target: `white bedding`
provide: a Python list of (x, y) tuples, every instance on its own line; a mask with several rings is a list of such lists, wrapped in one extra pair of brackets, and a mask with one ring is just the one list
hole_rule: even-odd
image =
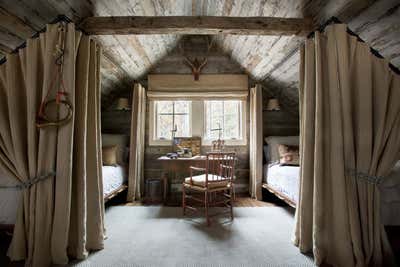
[(119, 165), (115, 166), (104, 166), (102, 167), (103, 177), (103, 195), (106, 196), (126, 182), (127, 178), (126, 171), (124, 167)]
[[(381, 192), (381, 220), (384, 225), (400, 225), (400, 161), (398, 161), (391, 173), (383, 179), (383, 182), (379, 185), (379, 189)], [(265, 181), (275, 189), (297, 203), (298, 201), (299, 179), (299, 167), (287, 166), (280, 166), (277, 164), (272, 166), (264, 165), (264, 175)]]
[(265, 181), (276, 190), (283, 194), (296, 203), (298, 202), (299, 188), (299, 166), (281, 166), (278, 164), (269, 167), (265, 164), (264, 169)]

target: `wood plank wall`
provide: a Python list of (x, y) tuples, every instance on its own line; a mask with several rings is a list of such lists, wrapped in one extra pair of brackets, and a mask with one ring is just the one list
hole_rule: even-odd
[[(298, 118), (296, 112), (284, 110), (280, 112), (270, 112), (264, 111), (264, 132), (268, 135), (294, 135), (298, 134)], [(130, 134), (130, 111), (114, 111), (112, 104), (111, 107), (102, 112), (102, 131), (105, 133), (113, 133)], [(233, 61), (221, 51), (217, 49), (212, 49), (209, 54), (209, 58), (208, 63), (202, 73), (215, 74), (240, 74), (245, 72), (240, 66)], [(148, 141), (149, 126), (147, 119), (146, 126), (145, 165), (145, 179), (160, 177), (162, 170), (160, 164), (155, 160), (160, 156), (170, 152), (170, 147), (160, 146), (149, 146)], [(177, 48), (169, 55), (160, 61), (149, 73), (153, 74), (190, 74), (190, 69), (185, 65), (181, 50)], [(244, 146), (232, 146), (228, 148), (238, 153), (239, 161), (237, 168), (237, 188), (238, 192), (248, 192), (249, 176), (249, 145)], [(201, 42), (195, 37), (189, 37), (189, 40), (184, 40), (184, 48), (185, 54), (192, 57), (201, 55), (204, 46), (197, 42)], [(180, 190), (179, 184), (183, 181), (180, 179), (172, 181), (172, 189), (176, 191)], [(266, 86), (264, 89), (264, 96), (263, 101), (265, 110), (268, 98), (270, 94)], [(119, 96), (124, 97), (130, 97), (131, 91), (122, 91)], [(202, 153), (209, 151), (210, 147), (202, 147)], [(147, 79), (142, 79), (140, 83), (147, 86)], [(254, 85), (254, 81), (250, 79), (250, 85)], [(247, 117), (247, 127), (249, 127), (249, 120)], [(147, 117), (149, 110), (147, 106)], [(246, 132), (249, 133), (249, 128)]]

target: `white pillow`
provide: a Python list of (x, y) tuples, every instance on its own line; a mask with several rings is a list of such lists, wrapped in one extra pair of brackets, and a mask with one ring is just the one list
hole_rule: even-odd
[(279, 144), (290, 145), (295, 145), (299, 146), (299, 136), (269, 136), (265, 138), (265, 141), (268, 145), (270, 162), (274, 162), (279, 161), (280, 157), (278, 148)]

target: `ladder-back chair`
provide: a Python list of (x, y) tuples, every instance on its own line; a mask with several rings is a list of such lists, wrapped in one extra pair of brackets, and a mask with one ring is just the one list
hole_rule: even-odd
[[(182, 185), (182, 202), (183, 214), (186, 215), (186, 209), (197, 211), (196, 207), (187, 204), (189, 199), (204, 204), (206, 220), (209, 227), (210, 223), (210, 219), (209, 210), (210, 206), (214, 206), (221, 205), (229, 208), (229, 212), (232, 220), (233, 220), (233, 205), (232, 201), (234, 198), (234, 178), (236, 158), (236, 154), (233, 152), (211, 152), (207, 154), (205, 168), (194, 167), (190, 166), (190, 177), (186, 177)], [(204, 199), (196, 197), (187, 193), (192, 193), (196, 192), (203, 195)], [(194, 172), (201, 173), (197, 175), (193, 175)]]

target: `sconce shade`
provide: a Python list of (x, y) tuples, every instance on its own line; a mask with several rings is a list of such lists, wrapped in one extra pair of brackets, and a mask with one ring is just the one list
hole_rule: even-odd
[(117, 104), (116, 109), (119, 110), (129, 110), (130, 108), (129, 103), (129, 99), (127, 98), (119, 98), (117, 102)]
[(275, 98), (272, 98), (268, 100), (267, 107), (267, 111), (279, 111), (280, 109), (279, 100)]

